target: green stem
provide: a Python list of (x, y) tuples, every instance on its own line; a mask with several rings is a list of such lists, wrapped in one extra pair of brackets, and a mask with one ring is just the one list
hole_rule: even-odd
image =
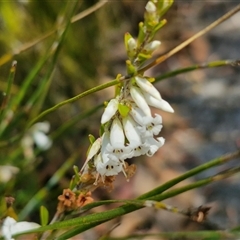
[[(211, 183), (225, 178), (231, 176), (240, 170), (240, 167), (234, 168), (214, 176), (200, 180), (194, 183), (189, 184), (183, 187), (178, 188), (162, 193), (163, 190), (167, 190), (169, 187), (173, 186), (181, 181), (202, 171), (210, 168), (210, 167), (218, 165), (230, 160), (231, 159), (236, 157), (240, 155), (239, 151), (235, 153), (229, 154), (224, 156), (213, 160), (209, 163), (204, 164), (186, 173), (179, 177), (174, 179), (163, 185), (164, 187), (157, 188), (150, 192), (139, 197), (137, 200), (147, 200), (162, 201), (169, 198), (185, 192)], [(130, 204), (125, 204), (121, 206), (114, 209), (99, 213), (96, 213), (86, 216), (55, 223), (51, 225), (45, 226), (34, 231), (36, 232), (40, 232), (48, 230), (67, 228), (69, 227), (78, 226), (77, 229), (70, 230), (58, 238), (61, 239), (66, 239), (73, 235), (73, 234), (82, 232), (109, 220), (126, 214), (139, 209), (143, 207), (142, 205)], [(165, 187), (168, 186), (168, 188)], [(152, 194), (155, 193), (155, 195)]]
[(162, 75), (155, 78), (156, 82), (161, 80), (166, 79), (170, 77), (177, 76), (177, 75), (189, 72), (200, 69), (211, 68), (225, 66), (229, 65), (234, 66), (235, 66), (239, 65), (240, 61), (240, 60), (217, 60), (219, 61), (207, 62), (209, 63), (198, 64), (184, 68), (179, 69), (163, 74)]
[(239, 11), (240, 11), (240, 4), (235, 7), (235, 8), (228, 12), (224, 15), (206, 27), (202, 30), (197, 33), (190, 38), (185, 41), (167, 53), (160, 57), (156, 59), (152, 62), (139, 70), (142, 74), (143, 73), (147, 70), (163, 62), (167, 59), (175, 54), (191, 43), (198, 38), (202, 36), (217, 26), (231, 17)]
[[(71, 224), (71, 226), (78, 225), (79, 227), (73, 229), (61, 235), (57, 240), (62, 240), (67, 239), (87, 230), (96, 226), (100, 224), (115, 218), (137, 210), (144, 207), (130, 204), (124, 205), (117, 208), (100, 213), (96, 213), (83, 217), (73, 219), (58, 223), (56, 223), (58, 229), (65, 228), (69, 223), (69, 228)], [(236, 167), (238, 168), (231, 169), (225, 173), (221, 173), (215, 176), (203, 179), (191, 184), (187, 185), (183, 187), (172, 190), (162, 194), (157, 195), (149, 199), (157, 201), (162, 201), (169, 198), (180, 194), (185, 192), (211, 183), (228, 177), (240, 171), (240, 167)], [(46, 227), (50, 227), (50, 225)]]
[[(113, 86), (117, 84), (121, 81), (127, 80), (130, 76), (124, 76), (119, 79), (115, 79), (107, 83), (98, 86), (84, 92), (72, 98), (66, 100), (57, 104), (51, 108), (50, 108), (46, 110), (40, 114), (35, 118), (29, 122), (28, 127), (29, 127), (36, 122), (45, 116), (61, 107), (65, 105), (76, 101), (86, 96), (104, 89)], [(221, 60), (217, 61), (212, 62), (195, 65), (185, 68), (174, 70), (176, 71), (169, 72), (160, 76), (155, 78), (157, 82), (158, 81), (180, 74), (196, 70), (196, 69), (200, 69), (216, 67), (230, 65), (234, 66), (239, 64), (240, 60)]]
[(162, 239), (162, 238), (170, 240), (175, 240), (179, 239), (190, 240), (196, 239), (201, 240), (208, 240), (213, 239), (217, 240), (224, 239), (232, 240), (239, 239), (240, 235), (240, 233), (233, 233), (226, 231), (193, 231), (189, 232), (164, 232), (153, 234), (148, 234), (130, 235), (122, 237), (112, 237), (106, 236), (108, 237), (103, 237), (102, 240), (117, 240), (138, 239), (145, 239), (145, 238), (149, 239), (153, 238), (154, 239)]
[(27, 125), (27, 127), (29, 127), (33, 124), (38, 121), (45, 116), (50, 113), (65, 105), (76, 101), (86, 96), (96, 92), (117, 84), (121, 81), (116, 79), (104, 84), (102, 84), (100, 85), (84, 92), (74, 97), (61, 102), (50, 108), (44, 111), (35, 118), (30, 121)]
[(169, 181), (159, 187), (156, 188), (152, 190), (145, 194), (141, 195), (138, 199), (148, 199), (157, 194), (159, 194), (172, 187), (186, 179), (187, 179), (204, 171), (213, 167), (218, 166), (216, 165), (221, 165), (233, 159), (240, 157), (240, 149), (239, 151), (235, 151), (237, 152), (227, 154), (214, 159), (208, 162), (188, 171), (180, 176)]

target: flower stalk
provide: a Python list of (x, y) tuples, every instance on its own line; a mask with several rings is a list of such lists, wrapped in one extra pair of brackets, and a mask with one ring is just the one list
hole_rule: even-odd
[(119, 82), (115, 97), (108, 102), (101, 119), (102, 129), (102, 135), (90, 146), (85, 163), (81, 169), (80, 174), (84, 179), (89, 178), (90, 182), (94, 179), (94, 186), (106, 185), (111, 185), (115, 178), (109, 178), (118, 175), (121, 171), (127, 179), (134, 174), (135, 169), (134, 165), (128, 165), (127, 160), (142, 155), (153, 156), (164, 143), (165, 139), (159, 136), (162, 126), (162, 117), (155, 113), (153, 117), (151, 106), (171, 113), (174, 111), (170, 104), (163, 99), (158, 91), (151, 82), (155, 79), (138, 72), (139, 67), (147, 60), (152, 57), (153, 52), (160, 46), (161, 42), (153, 39), (157, 30), (163, 26), (166, 21), (161, 19), (164, 10), (173, 3), (170, 1), (147, 1), (145, 9), (144, 21), (139, 24), (139, 33), (136, 39), (129, 33), (125, 34), (124, 40), (127, 56), (126, 66), (129, 79)]

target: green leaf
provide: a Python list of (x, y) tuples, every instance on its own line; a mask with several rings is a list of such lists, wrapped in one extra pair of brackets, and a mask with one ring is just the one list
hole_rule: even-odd
[(3, 109), (0, 109), (0, 136), (1, 136), (3, 132), (9, 123), (9, 119), (8, 121), (4, 121), (7, 114), (10, 109), (9, 98), (10, 100), (11, 89), (12, 85), (15, 75), (17, 63), (16, 61), (13, 61), (12, 65), (10, 69), (10, 73), (9, 74), (7, 87), (6, 91), (6, 95), (4, 97), (4, 104)]
[(46, 226), (48, 224), (49, 220), (49, 213), (46, 207), (42, 206), (40, 208), (40, 221), (42, 226)]

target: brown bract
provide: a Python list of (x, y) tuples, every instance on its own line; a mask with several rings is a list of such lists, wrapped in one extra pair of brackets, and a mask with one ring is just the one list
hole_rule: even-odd
[(85, 205), (90, 203), (94, 201), (92, 197), (91, 196), (91, 192), (89, 192), (85, 194), (81, 193), (79, 195), (77, 199), (76, 200), (76, 207), (79, 208), (85, 206)]
[(94, 201), (92, 197), (91, 196), (91, 192), (82, 193), (76, 192), (76, 193), (69, 189), (64, 189), (63, 192), (63, 194), (58, 197), (59, 202), (58, 205), (57, 209), (59, 210), (57, 211), (62, 213), (62, 212), (75, 210), (86, 205), (86, 204), (90, 203)]
[(63, 192), (63, 194), (58, 197), (59, 202), (58, 206), (58, 210), (61, 212), (65, 210), (70, 210), (74, 209), (75, 205), (76, 198), (76, 194), (72, 191), (69, 189), (64, 189)]

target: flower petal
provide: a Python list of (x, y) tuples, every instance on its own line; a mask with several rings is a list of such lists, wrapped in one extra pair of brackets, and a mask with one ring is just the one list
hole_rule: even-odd
[(130, 92), (131, 96), (135, 102), (138, 107), (148, 116), (151, 116), (151, 111), (141, 91), (139, 88), (132, 86), (131, 85)]
[[(102, 161), (101, 155), (100, 154), (96, 156), (94, 163), (96, 167), (97, 172), (102, 176), (111, 176), (116, 175), (120, 172), (123, 171), (122, 163), (117, 159), (115, 158), (116, 159), (111, 158), (113, 159), (108, 158), (108, 161)], [(106, 156), (104, 157), (108, 157), (110, 156)]]
[(32, 222), (23, 221), (21, 222), (14, 223), (16, 224), (11, 228), (12, 232), (12, 235), (18, 234), (29, 230), (35, 229), (39, 227), (40, 227), (40, 225), (36, 223)]
[(1, 230), (2, 234), (2, 236), (3, 236), (5, 240), (9, 240), (13, 239), (10, 237), (13, 235), (11, 231), (12, 226), (14, 226), (16, 222), (16, 220), (10, 217), (6, 217), (3, 222)]
[(16, 222), (16, 220), (10, 217), (6, 217), (4, 221), (3, 220), (2, 230), (1, 228), (2, 234), (5, 240), (13, 240), (12, 235), (18, 234), (26, 231), (34, 229), (40, 227), (40, 225), (36, 223), (32, 222), (28, 222), (24, 221), (20, 222)]
[(107, 122), (113, 117), (116, 112), (118, 108), (118, 105), (119, 103), (117, 99), (112, 99), (108, 104), (104, 111), (104, 112), (101, 119), (101, 124), (103, 124)]
[(145, 139), (149, 137), (152, 137), (158, 135), (162, 128), (162, 119), (160, 115), (156, 114), (155, 113), (155, 118), (145, 118), (142, 126), (139, 126), (138, 128), (141, 133), (143, 138)]
[(147, 138), (146, 142), (149, 146), (149, 149), (146, 155), (149, 156), (153, 156), (159, 148), (163, 146), (165, 141), (166, 140), (162, 137), (160, 137), (156, 139), (154, 138)]

